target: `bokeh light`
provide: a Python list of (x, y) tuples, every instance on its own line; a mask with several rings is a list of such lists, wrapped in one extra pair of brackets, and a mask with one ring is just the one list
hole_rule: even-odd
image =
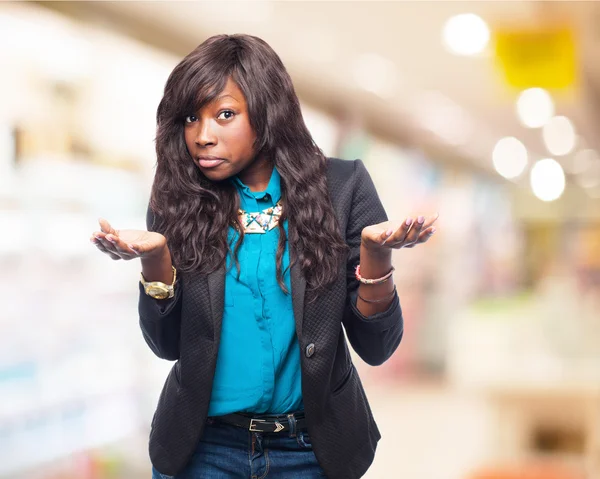
[(554, 159), (547, 158), (537, 161), (532, 168), (530, 180), (533, 193), (541, 200), (547, 202), (557, 200), (562, 194), (565, 187), (565, 177), (564, 172), (560, 164)]
[(548, 150), (552, 155), (561, 156), (568, 154), (574, 149), (576, 142), (576, 137), (575, 128), (572, 122), (565, 116), (555, 116), (548, 121), (544, 126), (542, 132), (544, 142)]
[(528, 156), (526, 148), (521, 141), (514, 137), (505, 137), (498, 141), (492, 153), (492, 158), (494, 167), (499, 174), (508, 179), (516, 178), (522, 173), (526, 166), (528, 161)]
[(490, 31), (485, 21), (480, 17), (472, 13), (464, 13), (452, 17), (447, 20), (444, 26), (442, 35), (443, 43), (449, 51), (457, 55), (461, 55), (466, 56), (478, 54), (484, 51), (490, 39)]
[(529, 128), (538, 128), (543, 126), (551, 119), (554, 114), (554, 103), (549, 93), (545, 90), (541, 88), (532, 88), (524, 91), (519, 95), (517, 102), (517, 110), (518, 116), (522, 124)]

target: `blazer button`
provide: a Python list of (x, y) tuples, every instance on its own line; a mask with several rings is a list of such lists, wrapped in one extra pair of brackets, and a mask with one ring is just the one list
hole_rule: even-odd
[(309, 358), (313, 355), (315, 351), (315, 347), (314, 343), (310, 343), (306, 348), (306, 356)]

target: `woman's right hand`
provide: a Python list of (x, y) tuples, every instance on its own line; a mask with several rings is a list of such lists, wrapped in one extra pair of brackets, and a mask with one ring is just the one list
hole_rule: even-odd
[(106, 220), (101, 218), (99, 221), (101, 231), (95, 231), (89, 240), (95, 244), (98, 249), (115, 260), (130, 260), (136, 258), (143, 258), (160, 257), (164, 252), (167, 247), (167, 242), (165, 237), (159, 233), (140, 230), (115, 230)]

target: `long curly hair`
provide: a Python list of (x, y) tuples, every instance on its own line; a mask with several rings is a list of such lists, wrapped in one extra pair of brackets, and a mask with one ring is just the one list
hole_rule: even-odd
[[(283, 210), (279, 225), (279, 237), (276, 258), (278, 284), (287, 292), (283, 279), (282, 260), (286, 241), (289, 241), (291, 265), (298, 261), (307, 283), (307, 290), (318, 293), (336, 280), (348, 249), (342, 238), (328, 192), (326, 181), (326, 158), (312, 138), (303, 120), (299, 102), (290, 77), (279, 57), (265, 41), (253, 36), (239, 35), (217, 35), (209, 38), (190, 53), (174, 68), (167, 81), (157, 112), (157, 133), (156, 140), (157, 166), (151, 193), (150, 207), (155, 216), (153, 230), (162, 233), (167, 239), (174, 263), (181, 272), (199, 271), (207, 274), (222, 266), (231, 250), (228, 240), (228, 227), (232, 227), (240, 234), (233, 255), (237, 264), (237, 254), (243, 238), (243, 231), (238, 220), (239, 196), (231, 181), (214, 182), (207, 179), (193, 161), (187, 149), (184, 136), (184, 119), (217, 97), (230, 77), (239, 86), (247, 101), (251, 126), (256, 134), (255, 155), (265, 155), (280, 172)], [(288, 238), (283, 227), (284, 220), (288, 220)]]

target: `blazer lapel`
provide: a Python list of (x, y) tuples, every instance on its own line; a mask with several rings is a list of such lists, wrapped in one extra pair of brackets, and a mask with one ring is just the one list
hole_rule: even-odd
[(301, 268), (296, 261), (292, 266), (290, 272), (291, 286), (293, 309), (296, 327), (296, 331), (298, 338), (302, 338), (302, 325), (304, 317), (304, 301), (305, 297), (306, 281), (302, 273)]
[(217, 342), (220, 337), (223, 312), (224, 312), (224, 301), (225, 279), (225, 264), (222, 267), (207, 275), (208, 288), (209, 290), (210, 305), (213, 327), (214, 340)]

